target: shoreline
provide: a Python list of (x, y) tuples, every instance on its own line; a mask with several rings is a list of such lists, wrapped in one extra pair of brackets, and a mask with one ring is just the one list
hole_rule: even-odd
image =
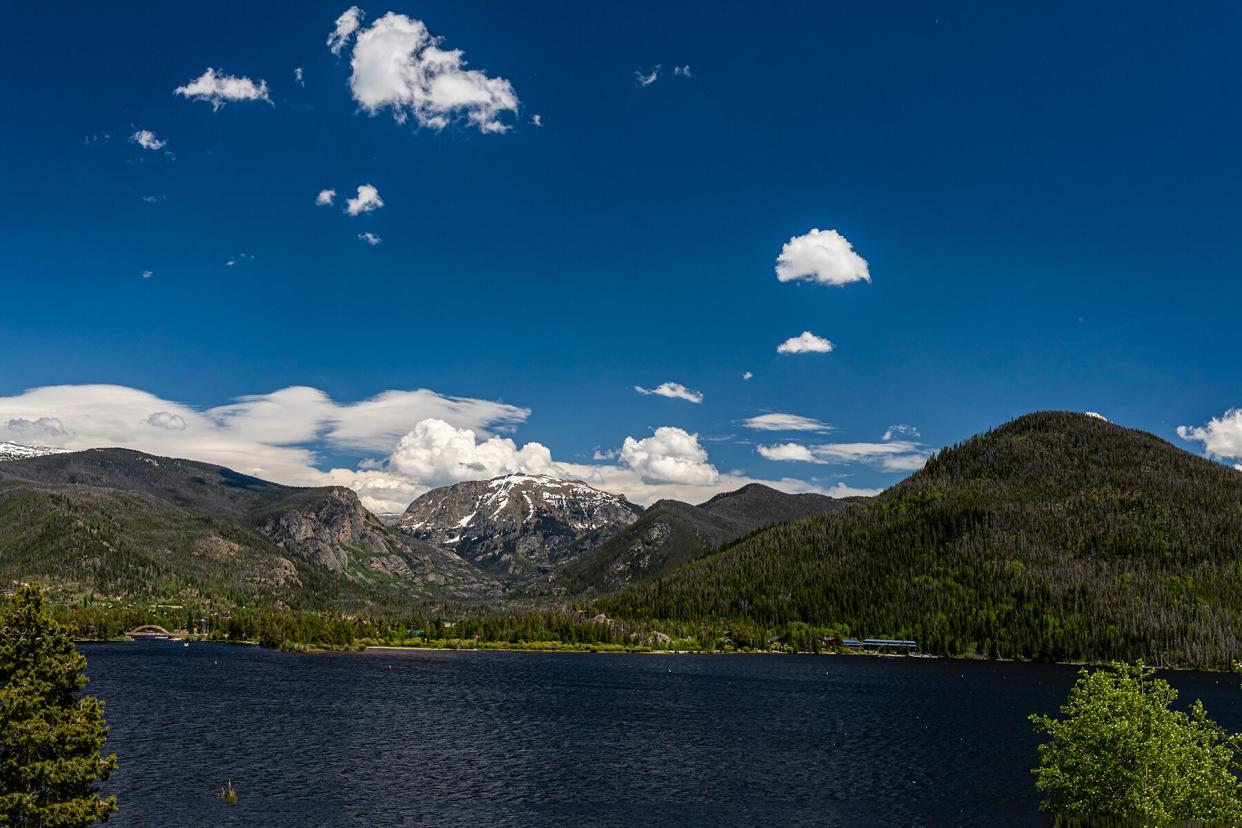
[[(368, 644), (354, 647), (328, 648), (298, 644), (271, 649), (276, 652), (311, 655), (361, 653), (369, 651), (412, 652), (493, 652), (672, 656), (677, 655), (726, 656), (746, 655), (771, 656), (864, 657), (903, 660), (926, 660), (1050, 665), (1083, 668), (1101, 668), (1113, 662), (1054, 661), (1040, 661), (1028, 659), (994, 659), (977, 656), (956, 656), (929, 654), (903, 654), (868, 651), (851, 651), (803, 652), (768, 650), (697, 650), (655, 649), (638, 646), (581, 644), (573, 645), (539, 646), (540, 642), (513, 644), (506, 642), (492, 642), (486, 646), (476, 646), (470, 646)], [(261, 647), (258, 641), (190, 639), (157, 639), (171, 643), (179, 641), (197, 644), (217, 644), (229, 646)], [(1222, 674), (1234, 672), (1227, 668), (1167, 666), (1155, 665), (1158, 671)], [(75, 645), (124, 644), (138, 643), (139, 639), (124, 637), (109, 639), (75, 639)]]

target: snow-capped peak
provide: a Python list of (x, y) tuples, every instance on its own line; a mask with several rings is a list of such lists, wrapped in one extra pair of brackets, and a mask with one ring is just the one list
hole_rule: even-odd
[(62, 453), (67, 453), (65, 449), (43, 446), (31, 446), (5, 441), (0, 441), (0, 461), (17, 460)]
[(579, 550), (588, 536), (610, 533), (636, 520), (638, 511), (623, 496), (604, 492), (579, 481), (533, 474), (511, 474), (489, 480), (464, 482), (429, 492), (414, 501), (397, 524), (399, 528), (423, 540), (445, 545), (452, 544), (459, 554), (486, 568), (514, 572), (547, 565)]

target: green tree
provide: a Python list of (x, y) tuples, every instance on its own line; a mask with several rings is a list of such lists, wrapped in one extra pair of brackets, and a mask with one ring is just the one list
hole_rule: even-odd
[(117, 808), (115, 797), (101, 798), (95, 783), (107, 779), (116, 764), (116, 755), (100, 756), (108, 733), (101, 702), (98, 698), (79, 695), (88, 680), (82, 672), (87, 661), (76, 649), (67, 630), (45, 611), (41, 591), (35, 586), (23, 586), (0, 612), (0, 826), (55, 828), (89, 825), (106, 819)]
[(1046, 795), (1040, 807), (1060, 817), (1090, 820), (1115, 820), (1124, 824), (1155, 826), (1188, 819), (1229, 824), (1242, 823), (1242, 786), (1235, 774), (1242, 737), (1230, 735), (1208, 717), (1202, 703), (1196, 700), (1189, 714), (1171, 709), (1177, 692), (1140, 661), (1137, 665), (1113, 664), (1107, 669), (1083, 670), (1061, 709), (1064, 718), (1032, 715), (1036, 731), (1051, 737), (1040, 745), (1036, 787)]

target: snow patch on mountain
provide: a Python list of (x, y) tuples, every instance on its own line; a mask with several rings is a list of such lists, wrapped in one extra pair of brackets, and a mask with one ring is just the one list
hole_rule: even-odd
[(67, 453), (68, 450), (44, 446), (31, 446), (5, 441), (0, 441), (0, 461), (18, 460), (44, 456), (54, 454)]
[(480, 481), (461, 483), (431, 491), (412, 502), (396, 526), (417, 538), (442, 545), (452, 545), (461, 556), (486, 569), (514, 576), (536, 573), (576, 555), (636, 520), (640, 510), (622, 496), (604, 492), (578, 481), (521, 473)]

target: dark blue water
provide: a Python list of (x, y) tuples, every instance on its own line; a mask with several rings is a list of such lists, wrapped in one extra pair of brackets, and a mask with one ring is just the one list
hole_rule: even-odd
[[(376, 651), (345, 655), (298, 655), (220, 645), (149, 642), (86, 646), (92, 691), (104, 698), (120, 767), (107, 788), (121, 799), (116, 825), (372, 826), (720, 825), (1043, 825), (1032, 783), (1036, 740), (1025, 717), (1031, 712), (1052, 712), (1063, 701), (1076, 672), (1066, 667), (916, 659), (792, 656), (680, 656)], [(1201, 696), (1213, 716), (1231, 729), (1242, 729), (1242, 694), (1235, 676), (1185, 673), (1171, 676), (1186, 702)], [(213, 795), (230, 778), (241, 800), (230, 808)]]

